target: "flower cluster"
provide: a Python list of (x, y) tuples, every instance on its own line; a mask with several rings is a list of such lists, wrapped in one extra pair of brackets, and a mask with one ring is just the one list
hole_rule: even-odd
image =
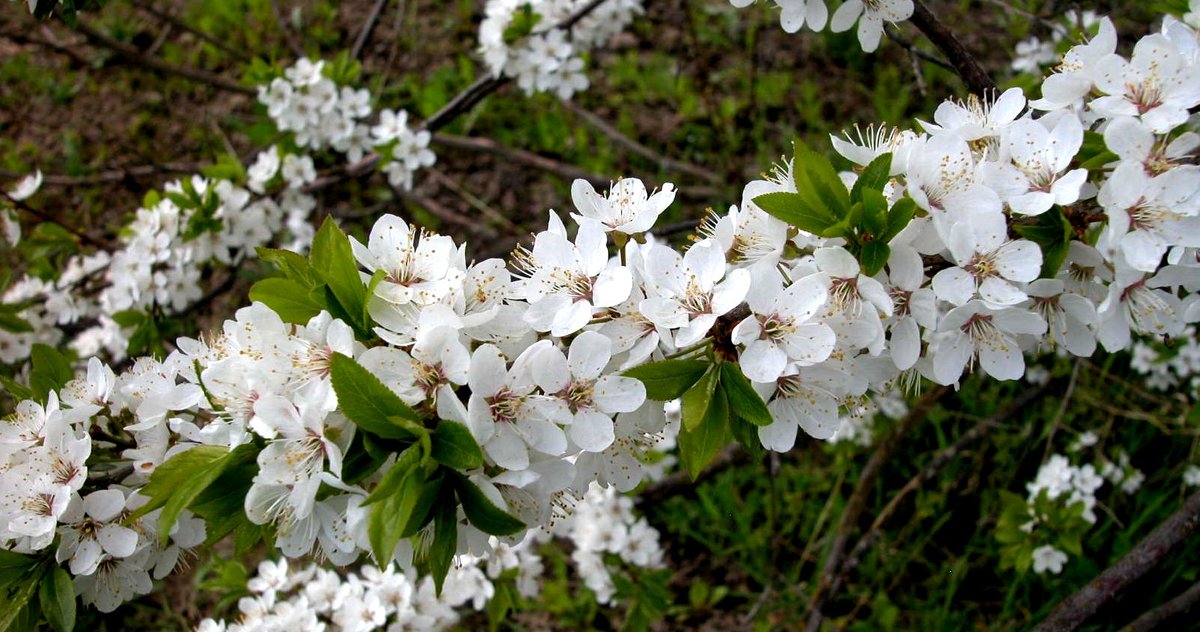
[(1099, 22), (1099, 17), (1094, 11), (1085, 11), (1081, 13), (1068, 9), (1057, 23), (1049, 23), (1049, 41), (1044, 40), (1035, 35), (1017, 43), (1015, 47), (1015, 56), (1011, 64), (1013, 70), (1019, 72), (1040, 73), (1043, 67), (1053, 65), (1058, 59), (1057, 46), (1069, 37), (1075, 28), (1086, 32), (1094, 28)]
[(584, 0), (488, 0), (479, 33), (479, 51), (492, 74), (497, 77), (505, 76), (514, 78), (525, 93), (550, 92), (563, 99), (568, 99), (576, 92), (586, 89), (590, 85), (584, 69), (583, 54), (599, 46), (624, 30), (643, 9), (641, 0), (610, 0), (597, 6), (567, 29), (559, 28), (590, 3)]
[[(434, 576), (434, 593), (448, 581), (455, 557), (464, 569), (572, 516), (580, 566), (595, 569), (605, 553), (633, 564), (657, 564), (653, 533), (601, 488), (630, 491), (654, 472), (646, 457), (667, 429), (666, 401), (680, 399), (679, 457), (694, 474), (710, 460), (726, 435), (776, 451), (790, 450), (800, 433), (828, 440), (873, 397), (922, 378), (953, 385), (975, 366), (1000, 381), (1023, 377), (1026, 351), (1054, 348), (1079, 356), (1128, 347), (1133, 333), (1176, 336), (1198, 315), (1196, 136), (1180, 129), (1200, 99), (1197, 34), (1185, 24), (1168, 19), (1161, 31), (1140, 40), (1130, 60), (1116, 54), (1112, 24), (1102, 20), (1098, 37), (1072, 49), (1032, 104), (1015, 88), (990, 101), (945, 102), (921, 131), (871, 130), (834, 147), (862, 170), (843, 174), (803, 145), (768, 177), (745, 184), (740, 202), (710, 217), (682, 251), (649, 232), (676, 195), (672, 185), (651, 192), (639, 179), (621, 179), (603, 194), (581, 180), (572, 186), (573, 227), (551, 211), (548, 228), (505, 260), (471, 261), (465, 246), (389, 215), (377, 219), (364, 244), (328, 221), (313, 238), (309, 257), (273, 251), (280, 273), (251, 290), (256, 302), (202, 340), (182, 339), (165, 359), (141, 358), (118, 376), (93, 360), (86, 378), (67, 384), (36, 366), (32, 392), (0, 438), (0, 543), (25, 554), (58, 544), (86, 600), (106, 610), (146, 588), (149, 570), (172, 567), (180, 549), (239, 526), (273, 534), (273, 544), (288, 558), (312, 554), (345, 566), (368, 554), (420, 591), (410, 571)], [(190, 303), (197, 273), (173, 269), (176, 259), (235, 261), (272, 234), (288, 207), (220, 180), (189, 179), (143, 209), (121, 253), (77, 265), (79, 277), (109, 273), (94, 311), (41, 306), (52, 316)], [(1038, 504), (1063, 502), (1088, 523), (1102, 477), (1056, 456), (1029, 489)], [(350, 592), (360, 616), (373, 621), (396, 613), (365, 587)], [(119, 465), (88, 484), (87, 459), (93, 448), (111, 450)], [(391, 115), (372, 136), (400, 142), (403, 117)], [(302, 183), (311, 164), (283, 159), (284, 181)], [(319, 80), (310, 68), (289, 74), (289, 85)], [(247, 605), (272, 617), (310, 610)], [(600, 595), (612, 585), (598, 572), (585, 574)], [(591, 515), (576, 508), (582, 497), (607, 507)], [(1053, 570), (1059, 556), (1043, 549), (1037, 566)], [(204, 494), (227, 471), (232, 490)], [(484, 596), (484, 574), (464, 571), (466, 579)], [(264, 186), (275, 174), (268, 163), (253, 178)], [(1110, 480), (1137, 479), (1119, 462)], [(9, 291), (34, 299), (28, 280)], [(1014, 543), (1039, 523), (1025, 520)]]
[[(325, 629), (349, 632), (383, 629), (410, 630), (440, 630), (456, 624), (460, 607), (481, 611), (495, 593), (495, 581), (512, 581), (520, 597), (533, 598), (539, 594), (543, 563), (535, 548), (550, 535), (539, 530), (513, 546), (492, 537), (490, 550), (480, 556), (465, 554), (456, 557), (439, 595), (431, 577), (418, 577), (411, 569), (406, 572), (392, 565), (383, 570), (367, 564), (356, 573), (341, 573), (313, 565), (298, 571), (291, 570), (286, 559), (260, 562), (257, 575), (246, 584), (252, 595), (241, 599), (237, 605), (241, 616), (236, 624), (209, 619), (200, 622), (198, 632), (235, 632), (241, 630), (281, 630), (310, 629), (324, 623)], [(604, 554), (614, 555), (630, 567), (651, 568), (661, 565), (662, 552), (658, 545), (659, 534), (642, 518), (634, 517), (630, 499), (594, 484), (579, 501), (570, 517), (554, 526), (553, 535), (570, 541), (574, 547), (571, 557), (577, 572), (602, 605), (611, 602), (614, 590)]]
[[(779, 17), (782, 28), (789, 33), (795, 33), (805, 26), (819, 33), (829, 22), (832, 32), (844, 32), (857, 25), (857, 36), (864, 51), (869, 52), (876, 50), (884, 32), (884, 22), (894, 23), (908, 20), (914, 12), (913, 0), (844, 0), (838, 7), (831, 18), (825, 0), (771, 0), (781, 12)], [(730, 0), (731, 4), (739, 9), (749, 6), (756, 0)]]
[(1141, 339), (1136, 340), (1133, 345), (1131, 367), (1143, 375), (1147, 385), (1156, 390), (1166, 391), (1183, 386), (1195, 393), (1200, 392), (1200, 343), (1195, 325), (1188, 325), (1170, 347)]

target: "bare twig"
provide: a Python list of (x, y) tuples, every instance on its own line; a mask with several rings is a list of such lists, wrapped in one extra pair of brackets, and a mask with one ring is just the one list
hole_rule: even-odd
[[(81, 186), (116, 182), (133, 178), (145, 177), (161, 173), (195, 173), (200, 168), (195, 165), (179, 163), (165, 163), (161, 165), (143, 165), (120, 169), (108, 170), (88, 175), (76, 176), (57, 174), (43, 174), (43, 185), (66, 186)], [(0, 169), (0, 178), (6, 178), (17, 179), (25, 177), (26, 173)]]
[(193, 27), (177, 17), (158, 8), (151, 2), (137, 2), (138, 8), (176, 28), (193, 35), (215, 47), (223, 53), (240, 61), (250, 61), (250, 56), (215, 37)]
[[(503, 214), (499, 212), (463, 186), (437, 169), (430, 168), (429, 174), (441, 185), (454, 192), (471, 206), (510, 231), (517, 231), (517, 226)], [(471, 226), (476, 232), (486, 237), (496, 237), (495, 231), (482, 222), (473, 222)]]
[(711, 183), (720, 183), (724, 180), (720, 175), (703, 167), (676, 160), (658, 153), (624, 134), (598, 116), (571, 101), (564, 101), (563, 105), (590, 125), (621, 146), (632, 152), (657, 163), (661, 168), (691, 175)]
[(388, 0), (376, 0), (364, 24), (351, 49), (350, 56), (353, 59), (359, 59), (366, 44), (370, 37)]
[(1061, 399), (1060, 405), (1049, 427), (1045, 449), (1042, 460), (1048, 459), (1053, 449), (1053, 439), (1060, 426), (1076, 388), (1080, 371), (1082, 364), (1081, 360), (1076, 360), (1073, 367), (1072, 373), (1065, 392)]
[(1049, 382), (1039, 387), (1025, 392), (998, 412), (980, 422), (963, 434), (952, 444), (938, 453), (894, 495), (853, 548), (839, 573), (838, 580), (834, 582), (830, 589), (830, 593), (836, 593), (845, 577), (860, 563), (863, 554), (874, 544), (882, 532), (882, 527), (895, 512), (904, 498), (916, 491), (926, 482), (930, 480), (948, 463), (956, 458), (970, 445), (983, 438), (992, 430), (1000, 426), (1002, 421), (1028, 406), (1037, 399), (1057, 389), (1058, 384)]
[(98, 31), (83, 23), (79, 23), (75, 29), (82, 34), (94, 45), (110, 50), (129, 62), (168, 74), (176, 75), (232, 92), (250, 95), (255, 93), (255, 91), (223, 76), (203, 70), (180, 65), (171, 64), (154, 57), (145, 55), (132, 46), (120, 42)]
[(884, 24), (884, 33), (893, 41), (912, 54), (924, 60), (951, 71), (955, 70), (954, 66), (945, 60), (922, 49), (903, 36), (896, 27), (890, 24)]
[(984, 96), (996, 90), (996, 85), (958, 38), (950, 30), (944, 26), (921, 0), (914, 0), (914, 12), (910, 20), (946, 57), (949, 62), (964, 81), (971, 92)]
[(635, 502), (639, 508), (644, 509), (657, 505), (670, 498), (679, 495), (693, 492), (700, 480), (706, 479), (733, 466), (747, 461), (750, 455), (737, 443), (725, 446), (694, 481), (686, 471), (678, 471), (646, 487), (639, 493)]
[(103, 240), (98, 239), (75, 227), (61, 221), (29, 205), (22, 200), (17, 199), (3, 190), (0, 190), (0, 197), (11, 205), (43, 222), (53, 223), (61, 227), (82, 242), (99, 249), (106, 249), (110, 246)]
[(824, 617), (821, 610), (830, 593), (829, 588), (836, 580), (845, 556), (850, 533), (854, 528), (866, 507), (867, 497), (883, 467), (897, 448), (905, 435), (935, 407), (940, 399), (949, 389), (945, 386), (938, 386), (926, 392), (914, 405), (908, 414), (901, 420), (887, 437), (880, 441), (861, 473), (857, 484), (847, 502), (836, 531), (834, 541), (813, 593), (807, 628), (808, 632), (817, 632)]
[(1163, 522), (1118, 561), (1073, 594), (1058, 604), (1032, 632), (1068, 632), (1076, 629), (1113, 599), (1120, 590), (1142, 576), (1161, 562), (1181, 543), (1187, 540), (1200, 525), (1200, 490), (1186, 499), (1181, 508)]
[(1124, 628), (1121, 632), (1148, 632), (1158, 628), (1163, 622), (1172, 617), (1183, 613), (1192, 608), (1200, 599), (1200, 582), (1197, 582), (1181, 594), (1150, 610), (1140, 616)]
[(302, 45), (296, 34), (287, 24), (280, 6), (278, 0), (270, 0), (270, 6), (273, 16), (289, 50), (298, 58), (307, 57)]
[(606, 185), (609, 180), (605, 177), (533, 152), (508, 147), (492, 139), (480, 137), (470, 137), (438, 133), (433, 138), (433, 143), (441, 146), (493, 154), (504, 158), (509, 161), (524, 164), (560, 176), (566, 180), (583, 179), (597, 185)]

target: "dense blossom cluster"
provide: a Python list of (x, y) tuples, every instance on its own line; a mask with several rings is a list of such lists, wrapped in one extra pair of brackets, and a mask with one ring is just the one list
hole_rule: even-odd
[(241, 599), (237, 605), (242, 617), (235, 624), (207, 619), (198, 626), (198, 632), (233, 632), (241, 630), (308, 630), (325, 623), (324, 629), (345, 632), (376, 630), (437, 630), (449, 627), (458, 621), (457, 607), (481, 611), (494, 594), (496, 581), (512, 581), (521, 598), (537, 597), (544, 565), (535, 548), (552, 535), (569, 540), (575, 546), (571, 556), (579, 576), (602, 604), (611, 603), (614, 591), (606, 554), (614, 555), (630, 567), (651, 568), (661, 565), (662, 551), (658, 545), (659, 533), (642, 518), (633, 516), (631, 499), (594, 483), (567, 519), (556, 524), (551, 532), (536, 531), (514, 546), (491, 538), (491, 550), (481, 556), (466, 554), (457, 556), (439, 596), (430, 577), (418, 578), (411, 570), (404, 572), (391, 565), (386, 570), (364, 565), (358, 573), (339, 573), (313, 565), (298, 571), (291, 570), (286, 559), (261, 562), (257, 576), (247, 583), (252, 596)]
[(583, 55), (621, 33), (643, 9), (643, 0), (612, 0), (602, 3), (566, 29), (560, 27), (590, 3), (586, 0), (489, 0), (479, 32), (479, 50), (492, 74), (497, 77), (505, 76), (514, 78), (525, 93), (550, 92), (565, 100), (589, 86)]
[[(118, 376), (94, 359), (86, 376), (48, 394), (45, 404), (24, 400), (0, 433), (0, 543), (26, 554), (55, 546), (86, 601), (107, 612), (150, 586), (150, 575), (169, 572), (181, 552), (205, 539), (206, 522), (185, 512), (164, 539), (155, 537), (154, 512), (132, 519), (150, 476), (179, 455), (251, 453), (255, 472), (242, 506), (249, 523), (270, 526), (281, 554), (291, 558), (312, 554), (345, 566), (372, 552), (387, 571), (334, 582), (321, 595), (265, 596), (294, 586), (278, 566), (264, 569), (261, 595), (242, 610), (285, 625), (337, 616), (348, 607), (375, 625), (400, 615), (401, 594), (437, 623), (445, 605), (486, 594), (487, 577), (476, 561), (503, 559), (529, 532), (568, 524), (587, 583), (602, 597), (612, 591), (600, 568), (605, 553), (639, 566), (659, 563), (655, 536), (610, 490), (630, 491), (655, 471), (646, 458), (667, 428), (666, 406), (626, 372), (666, 358), (705, 364), (711, 410), (757, 400), (768, 412), (754, 430), (762, 447), (786, 452), (800, 433), (828, 440), (873, 396), (924, 377), (949, 386), (975, 367), (999, 380), (1025, 375), (1024, 352), (1054, 348), (1079, 356), (1129, 347), (1133, 333), (1174, 337), (1199, 316), (1197, 135), (1181, 130), (1200, 98), (1200, 41), (1192, 28), (1169, 18), (1161, 30), (1140, 40), (1129, 59), (1116, 54), (1116, 35), (1106, 20), (1093, 40), (1072, 49), (1032, 103), (1017, 89), (988, 100), (944, 103), (920, 131), (876, 129), (833, 145), (863, 171), (828, 177), (805, 153), (744, 187), (741, 201), (709, 219), (683, 252), (648, 232), (676, 195), (670, 184), (655, 192), (630, 177), (602, 194), (581, 180), (572, 187), (574, 229), (551, 211), (548, 228), (506, 260), (472, 261), (462, 245), (386, 214), (374, 224), (365, 243), (349, 239), (343, 260), (296, 276), (326, 275), (320, 299), (342, 311), (295, 318), (311, 298), (244, 307), (213, 336), (180, 341), (166, 359), (141, 358)], [(101, 322), (72, 343), (81, 355), (124, 349), (113, 313), (158, 304), (180, 310), (196, 298), (197, 261), (235, 262), (269, 239), (288, 216), (306, 214), (312, 200), (297, 188), (311, 179), (311, 163), (273, 148), (257, 159), (249, 185), (265, 187), (280, 169), (284, 203), (226, 182), (188, 179), (139, 212), (121, 250), (72, 262), (71, 278), (103, 277), (102, 289), (85, 305), (59, 285), (28, 279), (10, 289), (6, 301), (43, 300), (29, 312), (37, 331), (5, 340), (58, 342), (43, 326), (97, 316)], [(480, 462), (447, 475), (454, 451), (436, 466), (462, 500), (515, 516), (525, 528), (497, 540), (479, 526), (495, 519), (456, 505), (382, 555), (371, 531), (372, 493), (410, 480), (396, 449), (357, 479), (347, 473), (378, 448), (366, 434), (424, 437), (444, 427), (468, 431)], [(262, 95), (303, 146), (334, 146), (360, 126), (362, 93), (331, 91), (316, 64), (302, 63)], [(417, 419), (415, 432), (390, 413), (370, 429), (335, 385), (337, 361), (362, 370)], [(1086, 519), (1103, 478), (1093, 468), (1051, 459), (1030, 493), (1081, 504)], [(446, 581), (476, 586), (421, 601), (426, 584), (412, 575), (448, 527), (460, 563)], [(422, 165), (422, 137), (407, 138), (405, 116), (383, 113), (371, 142), (394, 142)], [(823, 224), (809, 212), (813, 199), (846, 205), (848, 213)], [(127, 467), (88, 471), (92, 450), (110, 450)], [(575, 25), (601, 32), (619, 21), (620, 13)], [(540, 14), (547, 25), (571, 10), (548, 4)], [(193, 230), (196, 216), (220, 219), (220, 230)], [(1035, 564), (1053, 571), (1060, 557), (1044, 550)], [(1136, 479), (1120, 461), (1109, 476), (1115, 482)], [(694, 422), (690, 417), (685, 395), (681, 447)], [(800, 4), (809, 23), (821, 0)], [(863, 3), (864, 16), (892, 2)], [(323, 250), (337, 251), (333, 228)], [(585, 30), (571, 41), (599, 41)]]
[[(99, 355), (121, 360), (139, 324), (148, 322), (140, 314), (181, 314), (203, 297), (201, 280), (212, 268), (233, 266), (254, 255), (257, 247), (281, 243), (290, 249), (304, 251), (313, 237), (310, 218), (317, 201), (304, 189), (317, 178), (313, 157), (303, 151), (287, 151), (282, 144), (263, 149), (244, 173), (244, 184), (231, 177), (194, 177), (166, 184), (163, 194), (147, 198), (145, 207), (137, 209), (134, 220), (122, 229), (117, 249), (72, 257), (55, 280), (27, 276), (3, 293), (4, 305), (29, 304), (18, 315), (31, 325), (31, 331), (0, 331), (0, 361), (13, 364), (28, 357), (32, 344), (69, 345), (79, 357)], [(311, 150), (332, 149), (345, 155), (347, 162), (356, 163), (372, 150), (381, 153), (381, 168), (393, 186), (411, 188), (414, 172), (435, 162), (428, 131), (409, 129), (406, 112), (382, 110), (375, 125), (366, 123), (373, 111), (369, 91), (338, 85), (323, 74), (324, 62), (301, 59), (259, 90), (258, 98), (280, 131), (289, 134), (297, 147)], [(0, 224), (8, 242), (15, 244), (21, 235), (15, 211), (0, 211)], [(39, 174), (22, 180), (7, 196), (19, 202), (35, 192), (42, 181)]]

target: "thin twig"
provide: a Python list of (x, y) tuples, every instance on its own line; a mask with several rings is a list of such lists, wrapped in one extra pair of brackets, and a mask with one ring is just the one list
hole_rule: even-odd
[(129, 62), (165, 73), (183, 77), (221, 89), (241, 94), (253, 95), (255, 91), (223, 76), (199, 69), (168, 63), (157, 58), (145, 55), (132, 46), (120, 42), (80, 22), (75, 29), (82, 34), (94, 45), (110, 50)]
[(1158, 628), (1163, 622), (1172, 617), (1185, 612), (1192, 608), (1200, 599), (1200, 582), (1197, 582), (1181, 594), (1162, 604), (1144, 613), (1124, 628), (1121, 632), (1148, 632)]
[(280, 6), (278, 0), (270, 0), (270, 7), (274, 18), (284, 38), (286, 45), (297, 58), (301, 58), (306, 57), (306, 53), (301, 43), (296, 34), (286, 23)]
[(996, 90), (996, 84), (981, 67), (975, 58), (952, 32), (944, 26), (921, 0), (914, 0), (914, 12), (910, 20), (946, 57), (963, 80), (971, 92), (984, 96)]
[(941, 398), (949, 389), (945, 386), (937, 386), (924, 394), (914, 405), (908, 414), (901, 420), (887, 437), (880, 441), (861, 473), (857, 485), (848, 500), (835, 533), (835, 538), (813, 593), (807, 628), (808, 632), (817, 632), (823, 618), (822, 608), (830, 593), (829, 588), (836, 580), (845, 556), (850, 534), (866, 507), (867, 497), (883, 467), (897, 448), (903, 437), (933, 409)]
[(223, 53), (240, 61), (250, 61), (250, 56), (215, 37), (193, 27), (177, 17), (158, 8), (151, 2), (138, 2), (136, 6), (141, 10), (146, 12), (174, 27), (191, 34), (213, 46)]
[(1200, 524), (1200, 490), (1185, 500), (1182, 507), (1157, 527), (1119, 560), (1073, 594), (1058, 604), (1032, 632), (1068, 632), (1076, 629), (1112, 600), (1121, 589), (1141, 577), (1160, 563), (1181, 543), (1187, 541)]
[[(489, 74), (485, 74), (455, 96), (444, 106), (420, 125), (418, 129), (433, 133), (443, 128), (459, 115), (468, 111), (486, 97), (511, 81), (506, 77), (494, 77)], [(350, 177), (356, 177), (371, 171), (380, 160), (380, 154), (372, 152), (353, 164), (347, 166), (345, 170), (337, 174), (320, 177), (303, 188), (304, 192), (316, 191), (341, 182)], [(555, 28), (568, 28), (600, 5), (605, 0), (595, 0), (558, 24)]]
[(82, 242), (99, 249), (105, 250), (110, 246), (105, 241), (94, 238), (82, 230), (63, 222), (29, 205), (23, 200), (19, 200), (3, 190), (0, 190), (0, 197), (19, 210), (33, 216), (41, 221), (56, 224), (74, 236)]
[[(429, 172), (432, 178), (441, 185), (455, 193), (471, 206), (510, 231), (514, 231), (518, 228), (502, 213), (493, 208), (473, 193), (437, 169), (431, 168)], [(495, 237), (495, 231), (485, 224), (480, 222), (472, 222), (471, 227), (478, 233), (486, 237)]]
[(370, 37), (388, 0), (376, 0), (361, 30), (354, 43), (350, 53), (351, 59), (359, 59), (366, 44)]
[(657, 505), (672, 497), (694, 492), (700, 480), (709, 478), (718, 473), (748, 460), (750, 455), (737, 443), (724, 447), (694, 481), (687, 471), (678, 471), (646, 487), (639, 493), (635, 502), (639, 508), (644, 510)]
[(881, 534), (883, 525), (895, 512), (906, 497), (919, 489), (921, 485), (930, 480), (947, 464), (959, 456), (968, 446), (984, 437), (992, 430), (1000, 426), (1002, 421), (1028, 406), (1034, 401), (1050, 392), (1057, 390), (1057, 384), (1049, 382), (1035, 389), (1027, 391), (995, 414), (981, 421), (962, 435), (952, 444), (938, 453), (892, 497), (851, 551), (839, 573), (838, 579), (830, 588), (830, 593), (836, 593), (847, 575), (857, 567), (863, 555), (874, 543)]
[(566, 180), (583, 179), (595, 185), (607, 185), (610, 179), (598, 174), (590, 172), (573, 165), (561, 162), (533, 152), (508, 147), (490, 138), (460, 136), (440, 133), (433, 136), (433, 144), (459, 149), (488, 153), (502, 157), (508, 161), (524, 164), (560, 176)]
[(689, 174), (711, 183), (718, 183), (723, 182), (723, 178), (714, 172), (702, 167), (670, 158), (655, 151), (624, 134), (598, 116), (571, 101), (564, 101), (563, 105), (590, 125), (615, 142), (630, 151), (654, 162), (664, 169)]
[[(200, 167), (194, 165), (179, 163), (165, 163), (161, 165), (142, 165), (121, 169), (108, 170), (89, 175), (77, 176), (58, 174), (44, 174), (42, 182), (44, 186), (48, 185), (59, 186), (83, 186), (123, 181), (127, 179), (151, 176), (160, 173), (196, 173)], [(25, 177), (26, 173), (0, 169), (0, 178), (17, 179)]]
[(1076, 388), (1080, 371), (1082, 364), (1081, 360), (1076, 360), (1073, 367), (1072, 373), (1065, 392), (1061, 400), (1060, 405), (1049, 427), (1045, 448), (1042, 459), (1044, 462), (1048, 459), (1053, 449), (1053, 439), (1059, 428), (1067, 410)]
[(894, 25), (885, 23), (884, 27), (886, 35), (893, 41), (912, 54), (924, 60), (951, 71), (955, 70), (954, 66), (944, 59), (926, 51), (917, 46), (910, 40), (904, 37)]

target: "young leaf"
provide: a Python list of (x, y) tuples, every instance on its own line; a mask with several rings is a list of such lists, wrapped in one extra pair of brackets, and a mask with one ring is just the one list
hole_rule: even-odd
[(705, 360), (664, 360), (645, 364), (626, 370), (623, 375), (640, 380), (646, 388), (647, 398), (657, 401), (669, 401), (680, 397), (703, 376), (709, 365)]
[(298, 281), (282, 278), (269, 278), (258, 281), (251, 288), (249, 294), (250, 300), (263, 303), (276, 312), (284, 322), (303, 325), (323, 310), (325, 306), (314, 301), (307, 288)]
[(724, 392), (719, 389), (712, 395), (711, 401), (698, 425), (693, 429), (682, 429), (678, 437), (678, 443), (681, 459), (694, 482), (700, 473), (711, 461), (721, 447), (727, 442), (729, 409)]
[(347, 485), (355, 485), (374, 473), (386, 460), (386, 454), (382, 455), (378, 454), (368, 446), (368, 442), (373, 441), (367, 433), (356, 432), (343, 458), (342, 479)]
[(862, 273), (868, 276), (872, 276), (882, 270), (890, 255), (890, 248), (888, 244), (880, 241), (870, 241), (863, 244), (859, 257), (862, 268)]
[(361, 429), (386, 438), (414, 439), (412, 433), (390, 421), (388, 417), (399, 417), (419, 422), (417, 414), (374, 375), (351, 358), (336, 352), (331, 359), (331, 380), (343, 413)]
[(46, 569), (46, 565), (38, 565), (28, 574), (18, 581), (6, 586), (0, 586), (0, 617), (0, 632), (23, 632), (31, 628), (22, 626), (29, 618), (28, 608), (30, 601), (38, 590), (41, 576)]
[(706, 372), (682, 397), (682, 419), (685, 429), (692, 430), (699, 426), (702, 421), (711, 402), (714, 398), (714, 391), (719, 380), (720, 370), (719, 365), (710, 365)]
[(483, 454), (478, 444), (467, 427), (459, 423), (442, 419), (432, 435), (431, 454), (434, 460), (456, 470), (470, 470), (483, 466)]
[(302, 255), (288, 250), (257, 247), (256, 251), (260, 259), (274, 266), (285, 278), (299, 283), (306, 288), (310, 289), (319, 284), (317, 276), (308, 259)]
[(367, 500), (375, 503), (368, 516), (368, 540), (377, 563), (383, 567), (390, 563), (396, 547), (421, 497), (425, 480), (424, 470), (419, 465), (420, 456), (418, 449), (408, 448)]
[(525, 524), (499, 508), (474, 484), (457, 471), (451, 474), (454, 481), (456, 492), (462, 505), (467, 518), (475, 527), (488, 534), (499, 536), (510, 535), (518, 532), (525, 528)]
[(361, 318), (367, 298), (366, 289), (359, 274), (358, 264), (353, 254), (349, 240), (331, 218), (327, 218), (313, 239), (311, 254), (312, 267), (329, 288), (348, 317), (347, 321), (360, 330), (368, 330), (367, 323)]
[(29, 576), (31, 570), (41, 561), (37, 558), (0, 549), (0, 596), (11, 585), (24, 580)]
[(800, 194), (788, 192), (776, 192), (756, 196), (753, 200), (755, 204), (771, 215), (801, 230), (816, 235), (822, 235), (825, 231), (838, 222), (838, 217), (818, 206), (814, 206), (806, 202)]
[(862, 192), (862, 222), (863, 232), (870, 233), (873, 239), (877, 240), (878, 236), (886, 232), (887, 226), (888, 205), (885, 197), (879, 191), (872, 189), (867, 189)]
[(873, 190), (881, 193), (888, 183), (892, 160), (892, 153), (884, 153), (876, 158), (863, 169), (851, 190), (850, 197), (851, 203), (863, 200), (862, 194), (864, 190)]
[(430, 572), (434, 578), (436, 594), (440, 596), (444, 581), (457, 548), (457, 538), (458, 524), (456, 503), (448, 502), (440, 505), (437, 510), (435, 516), (434, 539), (430, 547), (429, 556)]
[(151, 500), (132, 513), (129, 520), (133, 520), (159, 508), (163, 509), (158, 520), (158, 530), (161, 541), (165, 542), (178, 516), (230, 466), (244, 459), (253, 457), (255, 448), (247, 443), (231, 451), (221, 446), (202, 445), (176, 455), (157, 467), (150, 477), (150, 482), (139, 491)]
[(905, 228), (910, 223), (914, 216), (917, 208), (915, 201), (908, 197), (904, 197), (893, 204), (887, 215), (887, 224), (886, 231), (881, 235), (877, 236), (877, 241), (889, 242)]
[(55, 563), (42, 577), (39, 589), (39, 599), (43, 613), (47, 621), (56, 632), (71, 632), (74, 628), (76, 616), (76, 602), (75, 587), (70, 574)]
[(849, 192), (828, 159), (812, 150), (803, 142), (796, 142), (793, 166), (793, 173), (796, 180), (797, 190), (803, 195), (810, 191), (814, 193), (826, 210), (836, 217), (843, 217), (850, 208)]
[(55, 349), (46, 345), (38, 343), (32, 346), (31, 357), (32, 368), (29, 377), (30, 386), (35, 397), (44, 403), (50, 391), (58, 391), (68, 382), (74, 378), (74, 373), (69, 363), (63, 355)]
[(720, 389), (727, 399), (729, 407), (736, 415), (757, 426), (763, 426), (770, 425), (773, 420), (765, 402), (742, 372), (739, 365), (733, 362), (726, 362), (721, 365)]
[(446, 494), (452, 494), (453, 490), (444, 488), (445, 477), (444, 468), (440, 468), (433, 476), (427, 479), (422, 487), (408, 519), (401, 532), (401, 537), (410, 537), (423, 528), (433, 519), (435, 507), (439, 501), (443, 500), (443, 489)]

